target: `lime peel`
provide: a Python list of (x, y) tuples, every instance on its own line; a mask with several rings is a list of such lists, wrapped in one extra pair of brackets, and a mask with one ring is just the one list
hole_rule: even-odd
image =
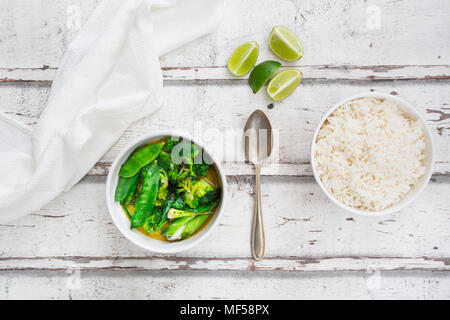
[(259, 64), (254, 68), (250, 74), (249, 80), (249, 84), (254, 94), (256, 94), (261, 88), (261, 87), (265, 85), (270, 78), (274, 75), (281, 65), (278, 61), (268, 60)]

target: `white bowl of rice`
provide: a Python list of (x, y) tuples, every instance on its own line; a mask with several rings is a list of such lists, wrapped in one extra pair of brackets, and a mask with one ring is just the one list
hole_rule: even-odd
[(433, 144), (430, 132), (423, 119), (412, 106), (400, 99), (389, 94), (370, 92), (352, 96), (338, 103), (326, 114), (317, 127), (311, 147), (311, 161), (314, 177), (327, 196), (340, 207), (353, 213), (371, 216), (378, 216), (392, 213), (401, 210), (414, 200), (426, 186), (432, 174), (433, 158)]

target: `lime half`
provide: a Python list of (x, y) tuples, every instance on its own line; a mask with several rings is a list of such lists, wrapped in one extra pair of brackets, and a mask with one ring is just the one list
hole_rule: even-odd
[(229, 59), (228, 64), (228, 68), (231, 73), (236, 76), (242, 76), (248, 73), (252, 68), (255, 64), (257, 60), (259, 52), (259, 46), (257, 42), (253, 41), (242, 44), (233, 53)]
[(293, 93), (300, 83), (303, 75), (301, 71), (296, 69), (287, 69), (282, 71), (275, 76), (269, 83), (267, 88), (267, 92), (270, 97), (275, 101), (280, 101), (286, 98)]
[(256, 94), (261, 88), (275, 73), (281, 65), (281, 63), (274, 61), (269, 60), (261, 63), (256, 66), (255, 67), (250, 74), (249, 80), (249, 84), (254, 94)]
[(287, 61), (294, 61), (302, 58), (303, 54), (303, 49), (302, 45), (296, 36), (290, 30), (285, 27), (281, 26), (275, 26), (269, 36), (269, 45), (272, 51), (278, 56), (283, 59)]

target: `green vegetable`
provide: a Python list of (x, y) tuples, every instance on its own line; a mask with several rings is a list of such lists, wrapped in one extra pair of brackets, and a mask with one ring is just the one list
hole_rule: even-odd
[(162, 150), (159, 155), (157, 160), (158, 162), (159, 167), (164, 169), (167, 170), (173, 170), (177, 169), (177, 166), (173, 163), (172, 159), (171, 154), (163, 150)]
[(119, 172), (119, 177), (130, 178), (136, 175), (139, 171), (139, 170), (153, 161), (157, 158), (161, 150), (164, 145), (163, 141), (162, 143), (147, 145), (139, 149), (133, 153), (121, 168)]
[[(144, 146), (135, 150), (119, 171), (119, 180), (116, 190), (115, 199), (121, 203), (123, 209), (130, 219), (132, 229), (142, 227), (141, 232), (148, 234), (159, 232), (169, 241), (183, 240), (193, 235), (206, 221), (213, 212), (220, 202), (221, 189), (215, 187), (204, 178), (208, 173), (211, 166), (204, 161), (201, 148), (192, 142), (181, 139), (167, 139), (163, 142)], [(176, 152), (182, 161), (179, 165), (175, 164), (171, 157)], [(133, 205), (134, 213), (132, 217), (128, 211), (128, 205)], [(135, 191), (140, 185), (140, 192)]]
[(179, 240), (181, 239), (181, 235), (188, 222), (195, 218), (195, 216), (188, 216), (190, 217), (185, 217), (177, 219), (174, 221), (165, 229), (163, 234), (165, 235), (167, 240), (172, 241)]
[(180, 142), (180, 139), (175, 139), (169, 138), (166, 143), (165, 149), (167, 150), (165, 151), (171, 152), (176, 145)]
[(159, 222), (159, 223), (154, 225), (153, 227), (153, 231), (160, 231), (167, 222), (167, 219), (165, 219)]
[(208, 218), (208, 215), (201, 215), (197, 216), (189, 216), (180, 218), (171, 223), (168, 228), (164, 232), (164, 234), (169, 241), (173, 241), (185, 239), (190, 236), (202, 226)]
[(127, 207), (128, 206), (123, 205), (122, 207), (125, 212), (130, 220), (132, 219), (132, 216), (131, 216)]
[(183, 199), (186, 205), (191, 208), (196, 208), (199, 204), (199, 199), (204, 196), (209, 192), (215, 190), (213, 186), (204, 179), (199, 180), (194, 182), (191, 178), (186, 178), (179, 186), (178, 190), (177, 188), (178, 193), (183, 193)]
[(125, 200), (131, 196), (129, 195), (133, 196), (137, 188), (139, 173), (136, 174), (136, 175), (130, 178), (126, 178), (120, 177), (117, 186), (115, 194), (115, 201), (122, 203), (120, 204), (124, 204)]
[(186, 178), (179, 186), (177, 190), (178, 193), (183, 193), (183, 199), (186, 205), (191, 208), (194, 208), (198, 206), (198, 200), (195, 196), (194, 184), (191, 178)]
[(127, 198), (123, 201), (123, 205), (126, 206), (127, 206), (133, 203), (134, 202), (137, 195), (137, 183), (136, 186), (134, 189), (134, 191), (129, 194)]
[(156, 225), (153, 228), (154, 231), (159, 231), (164, 225), (167, 221), (167, 217), (172, 205), (174, 201), (174, 195), (172, 194), (170, 194), (165, 203), (160, 216), (158, 217), (156, 221)]
[(143, 226), (143, 228), (144, 232), (148, 234), (153, 231), (153, 225), (155, 224), (156, 218), (156, 214), (153, 214), (147, 218)]
[(168, 176), (166, 172), (162, 169), (160, 169), (160, 180), (158, 193), (157, 200), (155, 205), (158, 207), (162, 207), (169, 194), (168, 185)]
[(131, 228), (136, 228), (142, 226), (153, 211), (158, 193), (160, 176), (159, 170), (156, 160), (151, 165), (143, 169), (143, 180), (141, 192), (136, 204), (136, 208), (133, 216), (131, 222)]
[(145, 222), (145, 224), (143, 226), (143, 231), (147, 234), (149, 234), (151, 231), (151, 225), (149, 224), (149, 220), (148, 218)]
[(217, 189), (213, 190), (212, 190), (208, 192), (198, 200), (200, 206), (201, 205), (205, 205), (210, 203), (220, 198), (221, 192), (220, 188)]
[(202, 164), (193, 164), (193, 171), (196, 177), (206, 176), (207, 175), (210, 167), (211, 166), (205, 163), (200, 163)]
[(188, 222), (184, 228), (181, 234), (181, 239), (185, 239), (193, 234), (205, 223), (208, 218), (208, 215), (201, 215), (197, 216)]
[[(172, 209), (170, 210), (175, 209), (181, 211), (186, 211), (198, 214), (199, 213), (204, 213), (209, 211), (215, 208), (219, 203), (219, 200), (216, 196), (216, 199), (211, 201), (207, 203), (203, 203), (196, 208), (189, 208), (184, 202), (183, 198), (180, 197), (176, 199), (172, 205)], [(211, 191), (211, 193), (216, 193), (215, 191)], [(219, 194), (220, 196), (220, 191)]]
[(204, 179), (200, 179), (194, 184), (193, 188), (195, 195), (195, 196), (199, 198), (204, 196), (208, 193), (212, 191), (216, 190), (208, 181)]
[(183, 209), (179, 209), (171, 208), (167, 216), (168, 219), (172, 220), (183, 217), (189, 216), (193, 216), (212, 213), (212, 209), (213, 209), (218, 205), (218, 201), (193, 209), (189, 208), (184, 210)]
[(172, 220), (177, 219), (183, 217), (194, 216), (198, 215), (198, 213), (181, 210), (172, 208), (169, 211), (168, 216), (167, 216), (169, 220)]
[(172, 205), (172, 208), (178, 209), (182, 210), (186, 208), (186, 206), (182, 196), (178, 196), (180, 197), (177, 197)]

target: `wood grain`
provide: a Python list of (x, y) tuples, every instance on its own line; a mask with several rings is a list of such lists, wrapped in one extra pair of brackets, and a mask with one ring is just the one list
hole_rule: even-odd
[[(240, 136), (245, 123), (250, 114), (257, 108), (264, 110), (271, 120), (273, 127), (279, 131), (279, 145), (273, 159), (279, 159), (279, 166), (265, 166), (262, 171), (263, 175), (311, 176), (310, 157), (309, 149), (315, 128), (329, 108), (345, 97), (367, 91), (386, 92), (404, 99), (412, 104), (426, 120), (427, 124), (431, 130), (436, 151), (434, 171), (434, 175), (449, 175), (450, 169), (450, 120), (449, 115), (450, 81), (423, 80), (419, 81), (381, 81), (366, 83), (352, 82), (304, 81), (291, 97), (280, 103), (273, 103), (263, 91), (254, 96), (245, 82), (234, 84), (227, 81), (210, 81), (205, 83), (168, 82), (165, 88), (165, 102), (162, 108), (153, 115), (131, 125), (121, 138), (89, 173), (91, 175), (106, 175), (110, 164), (126, 144), (144, 134), (159, 130), (170, 130), (185, 131), (205, 142), (225, 165), (227, 175), (253, 175), (253, 167), (244, 163), (242, 140), (237, 137), (234, 146), (220, 135), (229, 130)], [(32, 125), (37, 121), (44, 107), (50, 88), (50, 83), (17, 84), (13, 83), (0, 85), (0, 110), (18, 121)]]
[[(267, 38), (272, 26), (281, 24), (295, 31), (306, 49), (304, 58), (299, 62), (286, 65), (302, 67), (306, 79), (363, 80), (388, 79), (448, 79), (450, 75), (450, 58), (447, 53), (450, 49), (450, 27), (448, 18), (450, 10), (445, 0), (436, 0), (425, 3), (419, 0), (409, 1), (378, 1), (374, 3), (367, 3), (356, 0), (346, 1), (331, 0), (319, 2), (311, 0), (299, 1), (286, 1), (254, 0), (248, 1), (230, 0), (226, 3), (222, 25), (215, 33), (187, 45), (162, 58), (165, 79), (181, 80), (232, 79), (225, 67), (229, 54), (242, 42), (253, 40), (261, 44), (260, 61), (277, 58), (268, 49)], [(70, 40), (96, 6), (98, 0), (86, 0), (74, 3), (70, 0), (47, 1), (25, 0), (4, 0), (1, 5), (8, 10), (0, 10), (0, 81), (35, 81), (52, 80), (61, 58)], [(380, 28), (369, 28), (367, 7), (377, 5), (380, 12)]]
[(0, 259), (0, 271), (61, 271), (73, 269), (83, 271), (150, 271), (157, 270), (208, 271), (300, 271), (304, 272), (333, 271), (367, 271), (373, 269), (384, 271), (412, 271), (450, 271), (450, 258), (427, 258), (377, 257), (319, 257), (315, 258), (301, 257), (268, 257), (257, 263), (248, 258), (232, 257), (222, 258), (208, 257), (199, 258), (185, 257), (69, 257), (21, 258), (14, 258)]
[(90, 177), (85, 179), (68, 193), (61, 195), (42, 209), (14, 223), (0, 225), (0, 270), (57, 270), (67, 268), (80, 268), (84, 270), (116, 269), (149, 270), (159, 269), (184, 270), (268, 270), (303, 271), (324, 270), (362, 270), (372, 264), (383, 270), (448, 270), (450, 247), (448, 209), (450, 201), (447, 197), (449, 178), (438, 178), (431, 183), (424, 194), (406, 209), (389, 216), (368, 218), (347, 214), (330, 202), (311, 178), (285, 177), (264, 177), (262, 191), (267, 245), (266, 260), (254, 265), (250, 258), (249, 240), (253, 202), (253, 179), (242, 177), (229, 177), (228, 206), (216, 230), (207, 241), (186, 252), (171, 256), (152, 254), (135, 246), (124, 238), (112, 223), (106, 208), (104, 177)]
[(63, 271), (21, 271), (0, 273), (0, 299), (158, 299), (164, 300), (171, 299), (292, 299), (436, 299), (450, 297), (450, 279), (445, 272), (403, 271), (381, 272), (378, 279), (373, 273), (359, 272), (316, 272), (304, 273), (300, 276), (294, 272), (261, 271), (249, 272), (153, 271), (100, 271), (91, 272), (72, 270)]

